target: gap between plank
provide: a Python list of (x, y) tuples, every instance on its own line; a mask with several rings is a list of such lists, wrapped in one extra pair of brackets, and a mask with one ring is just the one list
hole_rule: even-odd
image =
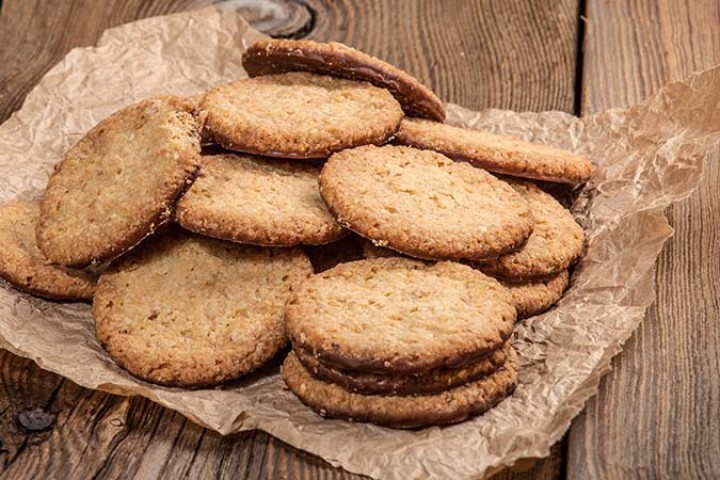
[[(578, 5), (577, 28), (577, 38), (574, 91), (574, 98), (573, 113), (577, 116), (581, 116), (583, 104), (584, 47), (587, 31), (586, 17), (587, 9), (587, 0), (579, 0)], [(561, 450), (562, 454), (560, 468), (557, 479), (561, 480), (567, 480), (569, 457), (569, 428), (560, 442), (562, 442)]]
[(587, 0), (579, 0), (578, 8), (577, 27), (577, 41), (575, 71), (574, 100), (573, 112), (577, 116), (582, 115), (583, 101), (583, 85), (584, 63), (584, 46), (587, 30), (586, 20), (587, 4)]

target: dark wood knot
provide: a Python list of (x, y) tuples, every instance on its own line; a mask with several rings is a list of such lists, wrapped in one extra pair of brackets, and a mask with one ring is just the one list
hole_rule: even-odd
[(274, 38), (282, 38), (299, 39), (308, 36), (315, 26), (317, 15), (317, 11), (304, 0), (224, 0), (217, 2), (217, 6), (239, 12), (250, 24), (254, 28)]
[(27, 433), (35, 433), (47, 430), (53, 427), (57, 415), (45, 411), (39, 408), (31, 410), (27, 410), (19, 413), (16, 418), (18, 425)]

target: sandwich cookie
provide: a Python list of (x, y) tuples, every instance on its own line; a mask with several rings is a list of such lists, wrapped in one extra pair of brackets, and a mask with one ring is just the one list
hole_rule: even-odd
[(321, 380), (339, 385), (353, 392), (376, 395), (406, 395), (436, 393), (477, 379), (491, 374), (500, 368), (504, 364), (508, 357), (512, 344), (508, 341), (499, 348), (489, 353), (477, 361), (460, 368), (452, 368), (440, 367), (418, 375), (406, 374), (388, 374), (384, 375), (365, 372), (339, 369), (326, 365), (311, 354), (301, 348), (294, 351), (299, 361), (310, 374)]
[(464, 367), (500, 347), (511, 335), (516, 313), (509, 292), (495, 280), (467, 266), (452, 262), (427, 263), (411, 259), (398, 257), (363, 260), (341, 264), (332, 269), (310, 277), (288, 300), (285, 315), (287, 332), (295, 349), (303, 349), (325, 364), (334, 368), (385, 374), (410, 374), (423, 373), (438, 367)]
[(513, 392), (517, 383), (518, 373), (517, 355), (511, 349), (509, 357), (503, 366), (490, 375), (458, 387), (434, 394), (414, 396), (388, 396), (366, 395), (351, 392), (337, 385), (317, 379), (308, 373), (292, 351), (282, 365), (281, 373), (287, 385), (301, 401), (323, 416), (333, 417), (362, 422), (369, 422), (394, 428), (414, 428), (455, 423), (485, 412), (500, 402)]

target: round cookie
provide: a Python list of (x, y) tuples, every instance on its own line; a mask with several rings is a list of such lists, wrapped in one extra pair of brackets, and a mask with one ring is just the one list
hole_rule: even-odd
[(371, 373), (337, 369), (326, 365), (312, 355), (301, 348), (294, 351), (295, 355), (306, 370), (318, 379), (339, 385), (348, 390), (358, 393), (380, 395), (404, 395), (436, 393), (490, 375), (504, 364), (512, 347), (508, 340), (503, 346), (491, 352), (475, 362), (460, 368), (454, 369), (440, 367), (418, 375), (383, 375)]
[(275, 355), (286, 343), (283, 322), (284, 305), (292, 289), (313, 271), (307, 258), (299, 249), (267, 249), (230, 243), (199, 236), (166, 234), (157, 236), (129, 255), (121, 259), (100, 277), (93, 302), (93, 312), (98, 340), (117, 364), (139, 378), (160, 384), (187, 387), (207, 386), (236, 378), (261, 366)]
[(299, 399), (321, 415), (377, 424), (395, 428), (413, 428), (459, 422), (471, 416), (483, 413), (497, 404), (513, 392), (517, 383), (518, 373), (517, 357), (513, 349), (504, 365), (492, 374), (481, 379), (435, 394), (416, 396), (387, 396), (365, 395), (348, 391), (337, 385), (316, 379), (304, 369), (294, 353), (290, 353), (283, 364), (281, 371), (283, 378), (288, 386)]
[(511, 335), (516, 313), (508, 291), (494, 279), (467, 266), (452, 262), (427, 263), (407, 258), (381, 258), (345, 263), (309, 278), (287, 301), (285, 316), (287, 333), (296, 349), (302, 348), (327, 365), (337, 368), (386, 374), (422, 373), (437, 367), (459, 367), (475, 361), (504, 343)]
[(523, 283), (532, 279), (543, 278), (554, 275), (565, 270), (581, 256), (584, 246), (584, 233), (582, 228), (575, 220), (570, 211), (565, 208), (553, 197), (528, 181), (506, 180), (530, 205), (530, 211), (535, 221), (534, 231), (524, 246), (516, 251), (481, 264), (481, 270), (489, 274), (507, 279), (516, 283)]
[(500, 283), (506, 287), (510, 292), (512, 296), (512, 301), (517, 311), (518, 320), (540, 314), (547, 310), (559, 301), (568, 285), (569, 281), (569, 272), (566, 270), (560, 273), (546, 279), (539, 280), (526, 283), (513, 283), (501, 281)]
[(200, 105), (199, 117), (204, 124), (205, 136), (227, 149), (271, 157), (292, 158), (326, 158), (334, 152), (359, 145), (384, 143), (396, 132), (403, 117), (402, 108), (389, 92), (366, 83), (300, 72), (293, 72), (241, 80), (214, 88), (206, 94)]
[(487, 172), (464, 163), (455, 162), (438, 153), (399, 146), (364, 146), (334, 154), (324, 166), (320, 178), (321, 195), (340, 224), (373, 241), (376, 245), (390, 248), (414, 257), (430, 259), (463, 259), (480, 260), (495, 257), (515, 250), (524, 243), (533, 230), (533, 222), (527, 204), (516, 191)]
[(95, 287), (95, 278), (82, 271), (76, 271), (51, 264), (35, 244), (35, 231), (40, 210), (38, 201), (14, 201), (0, 206), (0, 276), (19, 289), (35, 295), (54, 300), (91, 300)]
[(265, 160), (247, 155), (221, 154), (202, 157), (200, 174), (191, 187), (177, 203), (175, 214), (176, 221), (185, 228), (194, 232), (226, 240), (268, 246), (289, 246), (303, 244), (316, 245), (332, 242), (344, 236), (347, 232), (334, 221), (319, 193), (318, 180), (320, 167), (314, 165)]
[(263, 39), (250, 46), (242, 58), (243, 66), (251, 77), (294, 71), (307, 71), (369, 82), (392, 93), (408, 115), (427, 118), (438, 121), (444, 121), (446, 114), (445, 105), (431, 90), (409, 74), (383, 61), (340, 43), (323, 43), (305, 40)]
[(396, 143), (436, 151), (456, 160), (467, 161), (492, 172), (508, 175), (546, 181), (576, 184), (583, 183), (589, 180), (592, 173), (592, 164), (585, 158), (565, 150), (545, 145), (527, 142), (511, 136), (495, 134), (481, 130), (467, 129), (419, 119), (406, 119), (402, 123), (395, 139)]
[(98, 124), (67, 152), (63, 161), (56, 165), (43, 198), (37, 232), (38, 247), (51, 261), (70, 267), (82, 267), (110, 260), (123, 254), (170, 219), (173, 203), (194, 178), (199, 158), (200, 145), (190, 103), (178, 97), (169, 96), (148, 99), (120, 110)]

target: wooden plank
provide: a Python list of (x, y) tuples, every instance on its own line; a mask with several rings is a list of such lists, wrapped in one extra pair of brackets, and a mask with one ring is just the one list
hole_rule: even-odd
[[(261, 0), (233, 0), (224, 3), (238, 8), (257, 25), (284, 36), (308, 35), (313, 39), (342, 41), (404, 67), (437, 90), (442, 98), (476, 109), (490, 107), (524, 110), (573, 110), (578, 6), (576, 0), (514, 0), (500, 3), (492, 0), (412, 1), (373, 0), (368, 2), (308, 0), (300, 2), (274, 0), (272, 9)], [(141, 398), (129, 399), (86, 390), (37, 368), (33, 363), (2, 352), (0, 364), (4, 386), (0, 393), (0, 436), (2, 440), (0, 476), (15, 479), (51, 476), (61, 478), (89, 477), (106, 478), (204, 477), (241, 478), (348, 478), (352, 476), (257, 431), (224, 437), (200, 428), (180, 416)], [(26, 92), (72, 47), (93, 44), (105, 28), (138, 18), (191, 8), (208, 3), (201, 0), (132, 0), (125, 2), (85, 0), (46, 2), (39, 0), (4, 0), (0, 17), (0, 121), (19, 107)], [(551, 457), (536, 463), (525, 462), (513, 471), (502, 472), (497, 479), (557, 479), (562, 465), (562, 447), (557, 445)], [(29, 432), (18, 426), (19, 415), (25, 412), (50, 412), (52, 420), (49, 431)]]
[(576, 0), (516, 0), (499, 2), (491, 0), (398, 1), (376, 0), (361, 2), (308, 0), (306, 4), (319, 13), (315, 28), (308, 37), (313, 39), (341, 41), (384, 59), (410, 72), (436, 91), (442, 99), (474, 109), (493, 107), (520, 110), (554, 110), (573, 111), (578, 7)]
[[(690, 199), (668, 210), (676, 234), (663, 251), (656, 275), (657, 303), (649, 311), (642, 325), (614, 363), (614, 371), (602, 381), (600, 391), (571, 429), (567, 472), (569, 478), (716, 478), (720, 473), (720, 291), (720, 244), (717, 237), (717, 226), (720, 222), (720, 167), (713, 163), (706, 166), (701, 187)], [(720, 3), (716, 0), (632, 0), (625, 2), (590, 0), (588, 6), (589, 27), (584, 60), (585, 70), (583, 112), (592, 113), (611, 107), (625, 107), (640, 101), (666, 83), (720, 62)]]

